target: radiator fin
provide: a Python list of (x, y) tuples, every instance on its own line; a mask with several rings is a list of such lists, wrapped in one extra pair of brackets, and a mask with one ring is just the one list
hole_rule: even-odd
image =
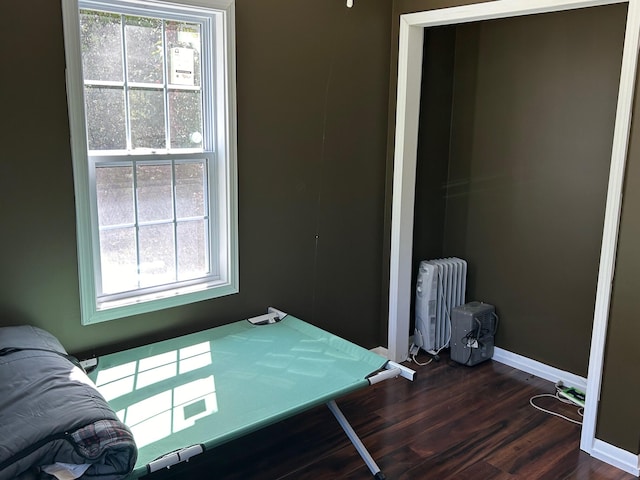
[(454, 257), (439, 259), (427, 260), (420, 262), (416, 288), (414, 344), (427, 352), (436, 353), (448, 346), (451, 334), (451, 313), (454, 307), (465, 304), (467, 261)]

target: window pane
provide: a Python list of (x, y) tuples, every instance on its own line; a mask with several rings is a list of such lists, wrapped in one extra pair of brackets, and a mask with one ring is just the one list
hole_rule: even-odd
[(135, 228), (131, 227), (129, 228), (122, 228), (103, 230), (100, 233), (101, 271), (102, 277), (102, 290), (104, 294), (108, 294), (126, 291), (136, 289), (138, 285), (136, 250), (135, 239)]
[(178, 269), (178, 280), (186, 280), (200, 277), (208, 273), (207, 236), (207, 222), (203, 220), (180, 223), (177, 226)]
[(166, 32), (168, 67), (168, 83), (174, 85), (197, 86), (201, 85), (200, 58), (201, 49), (200, 40), (200, 27), (198, 24), (169, 21), (166, 22)]
[(163, 83), (162, 21), (158, 19), (128, 16), (125, 21), (125, 34), (127, 58), (128, 79), (130, 82)]
[(166, 145), (164, 115), (164, 98), (162, 90), (136, 89), (131, 89), (129, 92), (132, 148), (164, 149)]
[(172, 186), (172, 173), (170, 164), (153, 165), (137, 165), (137, 188), (138, 210), (138, 219), (140, 223), (173, 219)]
[(98, 167), (96, 170), (96, 188), (99, 226), (106, 226), (131, 224), (135, 221), (134, 210), (133, 183), (133, 170), (131, 166), (125, 167)]
[(204, 163), (184, 163), (175, 165), (176, 199), (176, 215), (178, 219), (193, 217), (201, 217), (206, 215), (205, 202), (205, 167)]
[(140, 260), (140, 287), (146, 287), (160, 285), (176, 281), (175, 270), (175, 260), (173, 228), (173, 224), (163, 224), (157, 225), (142, 226), (139, 230)]
[(202, 148), (202, 118), (201, 95), (200, 91), (179, 90), (169, 91), (169, 115), (171, 148)]
[(122, 48), (121, 15), (94, 11), (82, 10), (80, 16), (80, 26), (83, 72), (85, 80), (115, 81), (123, 82)]
[(114, 150), (126, 148), (126, 138), (124, 104), (124, 92), (122, 88), (92, 87), (85, 87), (85, 98), (88, 146), (89, 150)]

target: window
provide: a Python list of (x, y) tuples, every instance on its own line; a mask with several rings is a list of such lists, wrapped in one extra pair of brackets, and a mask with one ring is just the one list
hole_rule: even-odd
[(235, 139), (235, 99), (233, 2), (226, 0), (185, 0), (169, 3), (151, 0), (62, 0), (67, 68), (67, 83), (76, 204), (82, 324), (88, 324), (198, 301), (237, 292), (237, 229)]

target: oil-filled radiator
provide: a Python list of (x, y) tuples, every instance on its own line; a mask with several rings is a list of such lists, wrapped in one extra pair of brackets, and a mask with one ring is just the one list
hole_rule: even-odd
[(436, 354), (448, 345), (451, 337), (451, 313), (454, 308), (465, 303), (467, 261), (458, 258), (453, 257), (447, 258), (421, 261), (417, 278), (415, 305), (415, 318), (414, 345), (432, 354)]

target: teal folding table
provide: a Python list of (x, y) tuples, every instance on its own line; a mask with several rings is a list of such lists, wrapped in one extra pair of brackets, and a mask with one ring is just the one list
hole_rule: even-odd
[(129, 478), (136, 478), (183, 461), (206, 450), (323, 403), (327, 404), (375, 477), (381, 480), (384, 476), (335, 403), (336, 398), (387, 378), (401, 376), (413, 380), (413, 371), (348, 341), (275, 309), (270, 309), (268, 314), (195, 333), (100, 357), (96, 368), (90, 374), (98, 389), (121, 419), (133, 432), (139, 451), (136, 466)]

